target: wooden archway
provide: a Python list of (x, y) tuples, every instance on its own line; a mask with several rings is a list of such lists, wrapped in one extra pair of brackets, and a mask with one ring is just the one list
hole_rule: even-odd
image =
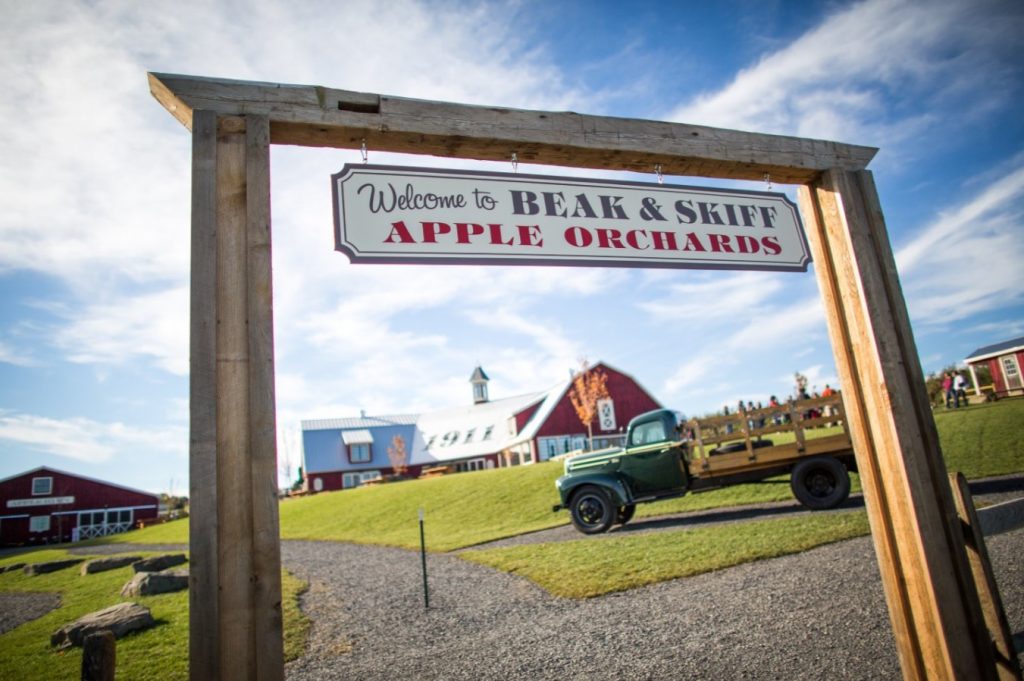
[(483, 160), (507, 160), (513, 150), (521, 161), (540, 164), (648, 172), (659, 164), (666, 174), (759, 180), (768, 172), (774, 182), (797, 184), (862, 479), (872, 533), (905, 679), (995, 679), (995, 661), (971, 573), (879, 200), (868, 165), (876, 149), (809, 139), (749, 133), (674, 123), (423, 101), (325, 88), (149, 74), (151, 92), (193, 135), (190, 406), (191, 585), (190, 674), (193, 679), (282, 679), (279, 516), (277, 516), (270, 232), (269, 144), (358, 149), (363, 141), (375, 150)]

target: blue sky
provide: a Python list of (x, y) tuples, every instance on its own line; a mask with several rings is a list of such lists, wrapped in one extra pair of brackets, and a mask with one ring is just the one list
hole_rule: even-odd
[[(147, 92), (146, 71), (319, 85), (417, 98), (667, 120), (820, 138), (881, 148), (872, 164), (924, 368), (929, 372), (960, 360), (977, 347), (1024, 334), (1024, 4), (1009, 1), (725, 2), (371, 2), (45, 1), (29, 3), (0, 0), (3, 8), (0, 193), (0, 478), (43, 464), (152, 491), (187, 490), (189, 135)], [(665, 404), (693, 414), (789, 391), (797, 369), (819, 388), (837, 380), (813, 274), (606, 269), (355, 266), (334, 249), (329, 177), (360, 152), (273, 147), (272, 154), (278, 424), (281, 467), (300, 463), (300, 419), (418, 411), (469, 402), (469, 373), (480, 362), (490, 376), (492, 398), (543, 389), (562, 379), (581, 357), (603, 360), (633, 375)], [(374, 153), (370, 162), (509, 170), (506, 165)], [(595, 175), (519, 164), (520, 172)], [(709, 183), (762, 189), (764, 183)], [(652, 176), (618, 174), (623, 179), (652, 181)]]

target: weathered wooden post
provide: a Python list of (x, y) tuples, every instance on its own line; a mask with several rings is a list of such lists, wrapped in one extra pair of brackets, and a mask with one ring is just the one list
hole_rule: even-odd
[(80, 681), (114, 681), (116, 666), (116, 638), (110, 630), (102, 630), (87, 635), (83, 641), (83, 652)]
[(985, 629), (939, 447), (938, 437), (882, 214), (870, 171), (828, 170), (817, 181), (801, 188), (800, 196), (838, 370), (884, 586), (905, 679), (994, 679), (995, 663)]
[(192, 679), (283, 679), (279, 530), (277, 503), (270, 235), (269, 122), (266, 116), (221, 116), (209, 111), (193, 112), (193, 176), (190, 395), (191, 428), (190, 439), (190, 675)]

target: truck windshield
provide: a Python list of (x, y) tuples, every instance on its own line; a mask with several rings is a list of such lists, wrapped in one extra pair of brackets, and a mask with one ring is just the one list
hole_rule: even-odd
[(660, 420), (648, 423), (640, 424), (633, 429), (630, 440), (630, 445), (639, 445), (648, 444), (665, 441), (666, 438), (664, 425)]

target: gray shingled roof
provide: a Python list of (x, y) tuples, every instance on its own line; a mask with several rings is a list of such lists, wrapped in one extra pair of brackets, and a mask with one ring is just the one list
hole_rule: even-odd
[(966, 361), (981, 359), (992, 356), (1019, 349), (1024, 348), (1024, 337), (1017, 338), (1008, 340), (995, 344), (979, 348), (970, 354), (966, 359)]
[(490, 379), (482, 369), (482, 367), (478, 365), (474, 370), (469, 380), (470, 382), (485, 381), (489, 381)]

